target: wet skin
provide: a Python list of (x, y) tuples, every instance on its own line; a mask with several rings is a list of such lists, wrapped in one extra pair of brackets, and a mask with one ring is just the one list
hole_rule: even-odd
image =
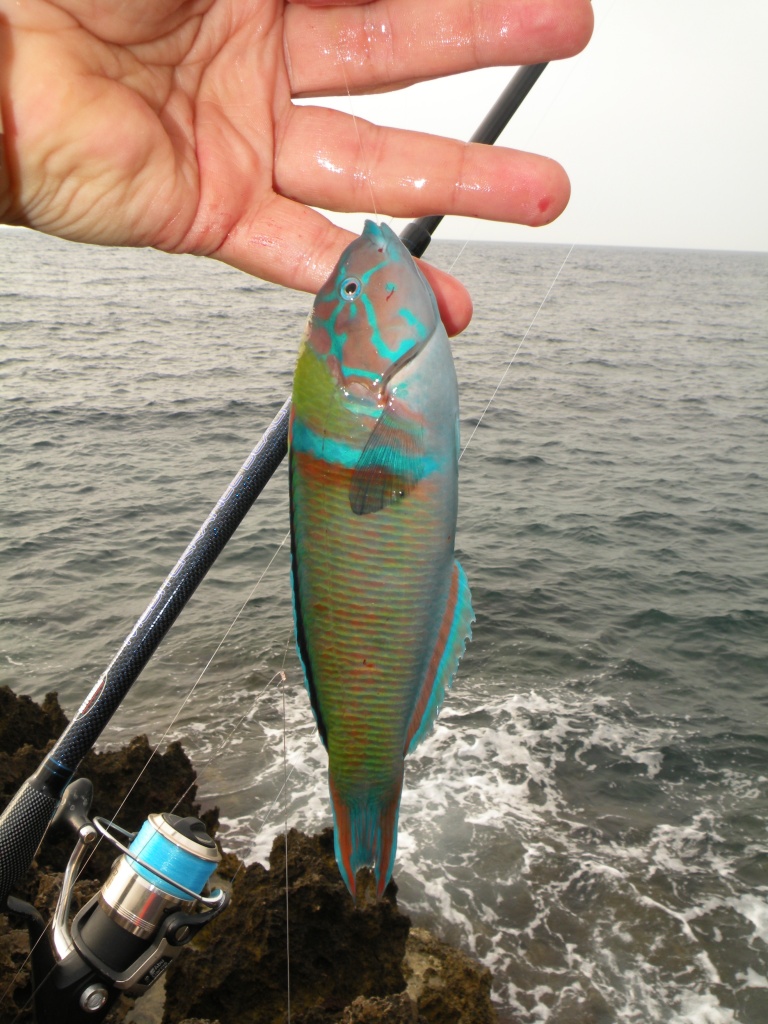
[[(587, 43), (593, 23), (589, 0), (512, 0), (467, 4), (465, 0), (348, 0), (334, 6), (282, 0), (138, 0), (130, 5), (86, 0), (0, 0), (0, 107), (3, 130), (0, 169), (0, 222), (21, 224), (77, 241), (111, 245), (152, 246), (168, 251), (212, 256), (259, 277), (315, 293), (352, 237), (310, 207), (350, 212), (370, 209), (373, 191), (379, 217), (449, 213), (536, 225), (552, 221), (568, 202), (569, 184), (563, 169), (546, 158), (371, 125), (319, 105), (295, 107), (291, 98), (379, 91), (482, 66), (531, 63), (573, 55)], [(427, 268), (449, 334), (463, 330), (472, 314), (466, 290), (450, 276)]]

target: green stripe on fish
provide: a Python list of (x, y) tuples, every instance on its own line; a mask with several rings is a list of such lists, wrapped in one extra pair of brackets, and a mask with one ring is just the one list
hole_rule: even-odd
[(458, 391), (450, 347), (431, 289), (398, 237), (386, 226), (367, 222), (363, 234), (344, 251), (333, 273), (317, 295), (302, 343), (295, 375), (289, 444), (292, 574), (297, 643), (315, 718), (329, 757), (329, 785), (334, 814), (336, 855), (342, 877), (354, 897), (357, 869), (373, 865), (380, 897), (391, 879), (397, 843), (397, 826), (405, 757), (431, 728), (470, 636), (473, 615), (467, 578), (453, 556), (458, 492)]

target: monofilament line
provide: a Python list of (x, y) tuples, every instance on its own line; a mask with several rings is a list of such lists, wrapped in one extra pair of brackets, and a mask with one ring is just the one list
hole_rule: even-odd
[(288, 539), (291, 533), (287, 532), (264, 569), (247, 596), (193, 684), (188, 691), (161, 737), (155, 745), (147, 761), (139, 773), (123, 799), (114, 815), (115, 820), (134, 789), (167, 738), (184, 709), (191, 699), (230, 633), (233, 629)]
[(366, 181), (370, 195), (372, 207), (377, 222), (379, 218), (372, 182), (370, 168), (365, 153), (359, 128), (358, 120), (354, 112), (351, 92), (349, 87), (344, 60), (342, 58), (341, 67), (343, 76), (349, 104), (349, 108), (357, 138), (360, 156), (365, 172)]
[[(285, 535), (239, 609), (219, 642), (193, 684), (188, 691), (161, 737), (154, 746), (147, 760), (136, 776), (113, 815), (113, 820), (117, 820), (130, 796), (166, 740), (183, 710), (189, 702), (215, 658), (281, 551), (290, 535), (289, 530)], [(100, 836), (82, 865), (78, 879), (104, 839)], [(180, 799), (184, 799), (185, 793)]]
[(448, 273), (452, 274), (455, 267), (466, 248), (468, 244), (468, 240), (465, 240), (461, 248), (448, 269)]
[(287, 791), (288, 783), (287, 750), (285, 689), (286, 677), (283, 670), (281, 684), (283, 719), (283, 758), (284, 780), (283, 786), (284, 796), (285, 860), (285, 901), (286, 923), (286, 974), (287, 996), (287, 1024), (291, 1021), (290, 963), (290, 937), (289, 914), (289, 875), (288, 852), (288, 795)]
[[(288, 531), (254, 585), (194, 683), (185, 696), (161, 738), (153, 748), (148, 759), (135, 778), (113, 815), (113, 819), (117, 819), (131, 794), (166, 740), (184, 708), (189, 701), (223, 645), (290, 536)], [(37, 944), (44, 939), (44, 932), (27, 954), (5, 991), (0, 997), (0, 1008), (4, 1005), (16, 980), (28, 963)], [(81, 867), (76, 882), (80, 878), (92, 856), (104, 839), (100, 835)], [(32, 1003), (35, 994), (34, 990), (26, 1002), (18, 1011), (12, 1022), (14, 1024)], [(38, 989), (54, 971), (54, 966), (43, 979), (38, 979)], [(174, 807), (187, 795), (188, 789), (179, 799)], [(285, 675), (282, 671), (279, 675), (285, 681)], [(50, 920), (46, 927), (46, 932), (50, 927)], [(285, 699), (283, 691), (283, 704)]]
[(538, 308), (512, 356), (509, 360), (499, 380), (459, 456), (460, 461), (473, 439), (475, 434), (502, 385), (511, 367), (532, 329), (540, 312), (547, 301), (553, 289), (575, 246), (574, 242), (569, 249)]

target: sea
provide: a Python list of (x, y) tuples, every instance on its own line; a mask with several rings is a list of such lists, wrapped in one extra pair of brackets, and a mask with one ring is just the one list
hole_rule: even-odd
[[(454, 345), (462, 408), (458, 555), (470, 580), (477, 619), (471, 643), (433, 733), (408, 760), (395, 873), (399, 904), (415, 922), (469, 951), (491, 969), (500, 1021), (534, 1024), (766, 1024), (768, 1015), (768, 254), (435, 240), (427, 255), (467, 283), (476, 305), (473, 323)], [(75, 245), (19, 229), (0, 230), (0, 682), (39, 700), (52, 689), (72, 715), (290, 392), (293, 364), (311, 300), (202, 258)], [(101, 737), (105, 748), (146, 732), (154, 744), (181, 740), (198, 770), (202, 802), (221, 808), (223, 842), (247, 860), (267, 860), (273, 839), (288, 826), (314, 831), (331, 824), (325, 763), (295, 652), (289, 579), (287, 472), (281, 466)]]

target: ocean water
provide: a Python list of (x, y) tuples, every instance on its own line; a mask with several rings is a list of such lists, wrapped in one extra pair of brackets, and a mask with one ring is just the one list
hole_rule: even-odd
[[(478, 613), (473, 639), (435, 730), (408, 762), (395, 876), (401, 905), (414, 918), (488, 963), (502, 1020), (539, 1024), (765, 1024), (768, 1005), (768, 255), (477, 243), (435, 242), (428, 255), (467, 282), (477, 307), (473, 325), (454, 345), (462, 399), (461, 495), (458, 546)], [(13, 229), (0, 231), (0, 615), (0, 682), (39, 699), (52, 688), (72, 714), (290, 391), (293, 361), (310, 300), (195, 258), (76, 246)], [(266, 859), (274, 835), (288, 824), (313, 831), (330, 823), (324, 761), (294, 653), (288, 573), (286, 472), (282, 466), (104, 733), (103, 745), (119, 744), (140, 730), (158, 742), (181, 738), (199, 770), (202, 797), (222, 809), (224, 842), (248, 859)]]

